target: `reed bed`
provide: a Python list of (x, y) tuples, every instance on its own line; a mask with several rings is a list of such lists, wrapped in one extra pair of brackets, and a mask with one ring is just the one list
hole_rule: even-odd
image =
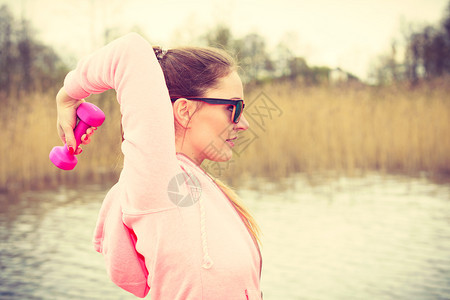
[[(427, 86), (411, 89), (399, 87), (376, 88), (366, 87), (305, 87), (298, 84), (284, 82), (255, 86), (246, 91), (247, 110), (246, 114), (252, 128), (242, 135), (242, 141), (235, 150), (235, 154), (231, 162), (219, 164), (220, 168), (206, 161), (204, 166), (212, 175), (236, 183), (243, 179), (253, 177), (263, 177), (271, 179), (284, 178), (296, 173), (317, 174), (359, 175), (369, 171), (415, 175), (439, 176), (450, 177), (450, 100), (447, 89), (442, 86), (431, 88)], [(53, 94), (24, 96), (4, 100), (0, 114), (0, 124), (3, 129), (3, 137), (0, 143), (0, 191), (53, 186), (72, 183), (102, 182), (117, 178), (122, 164), (120, 148), (120, 111), (113, 92), (87, 99), (100, 106), (108, 118), (93, 137), (93, 142), (86, 147), (74, 171), (60, 171), (49, 162), (48, 155), (53, 146), (62, 144), (55, 131), (56, 113)], [(267, 102), (275, 108), (270, 116), (267, 109)], [(261, 99), (261, 91), (266, 97)]]
[[(403, 87), (377, 88), (356, 86), (326, 87), (313, 87), (309, 88), (287, 83), (279, 83), (260, 87), (284, 113), (278, 117), (267, 118), (264, 132), (260, 130), (258, 138), (239, 156), (239, 163), (234, 164), (236, 174), (246, 174), (250, 177), (262, 175), (271, 179), (286, 177), (298, 172), (313, 174), (359, 175), (371, 171), (386, 173), (399, 173), (411, 175), (446, 176), (450, 175), (450, 98), (446, 90), (427, 86), (410, 89)], [(258, 101), (258, 87), (248, 95), (247, 99)], [(259, 121), (254, 117), (253, 122)]]

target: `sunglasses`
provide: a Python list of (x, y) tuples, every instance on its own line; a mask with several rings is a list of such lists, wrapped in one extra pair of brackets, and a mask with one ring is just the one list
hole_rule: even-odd
[(215, 98), (209, 98), (187, 97), (177, 97), (175, 98), (171, 98), (171, 101), (174, 102), (178, 99), (181, 98), (188, 99), (186, 100), (201, 101), (210, 104), (225, 104), (232, 105), (233, 107), (232, 115), (231, 117), (231, 121), (236, 124), (238, 123), (242, 115), (245, 105), (243, 100), (242, 99), (236, 100), (225, 99)]

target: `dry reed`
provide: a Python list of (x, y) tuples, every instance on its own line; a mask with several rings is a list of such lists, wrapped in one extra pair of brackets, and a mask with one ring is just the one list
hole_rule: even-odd
[[(329, 172), (337, 174), (355, 175), (370, 171), (375, 171), (416, 175), (423, 173), (430, 175), (450, 175), (450, 99), (445, 89), (431, 89), (424, 87), (411, 90), (407, 88), (397, 87), (378, 89), (367, 87), (320, 87), (304, 88), (287, 83), (267, 85), (261, 88), (284, 113), (279, 117), (267, 117), (265, 131), (260, 130), (258, 138), (238, 157), (239, 163), (233, 164), (236, 174), (246, 173), (250, 176), (265, 176), (271, 179), (288, 176), (293, 173), (304, 172), (309, 174)], [(258, 89), (254, 89), (247, 99), (258, 101)], [(252, 121), (259, 122), (254, 117)]]
[[(209, 168), (212, 174), (234, 182), (247, 177), (266, 177), (271, 179), (287, 177), (298, 172), (313, 174), (325, 172), (334, 172), (338, 174), (360, 174), (366, 171), (397, 172), (414, 175), (424, 172), (431, 175), (450, 175), (450, 99), (445, 88), (417, 88), (413, 90), (393, 87), (380, 89), (365, 87), (303, 87), (290, 83), (274, 83), (263, 86), (254, 87), (245, 94), (249, 108), (246, 113), (253, 129), (242, 136), (247, 142), (236, 148), (236, 154), (230, 164), (222, 164), (222, 172)], [(0, 190), (12, 190), (62, 184), (107, 181), (117, 177), (122, 163), (120, 148), (120, 111), (113, 94), (109, 94), (88, 99), (97, 104), (105, 111), (107, 119), (94, 136), (91, 144), (86, 146), (75, 171), (60, 171), (49, 162), (48, 154), (53, 146), (61, 144), (55, 129), (56, 115), (53, 95), (33, 95), (17, 99), (6, 99), (0, 113), (0, 124), (4, 133), (0, 145)], [(251, 113), (260, 104), (258, 96), (262, 90), (282, 113), (265, 117), (264, 126), (257, 126), (262, 119)]]

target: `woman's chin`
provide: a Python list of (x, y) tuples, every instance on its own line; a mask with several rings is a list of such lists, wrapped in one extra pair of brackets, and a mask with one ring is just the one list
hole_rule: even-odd
[(226, 162), (232, 159), (232, 155), (233, 155), (232, 151), (229, 147), (228, 149), (224, 149), (223, 151), (218, 154), (220, 155), (215, 155), (212, 157), (207, 158), (212, 161), (219, 162)]

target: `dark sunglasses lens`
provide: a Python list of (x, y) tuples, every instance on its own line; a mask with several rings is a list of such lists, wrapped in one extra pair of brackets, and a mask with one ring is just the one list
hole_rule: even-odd
[(238, 123), (240, 119), (243, 109), (243, 103), (244, 102), (240, 101), (236, 104), (234, 113), (233, 120), (234, 123)]

